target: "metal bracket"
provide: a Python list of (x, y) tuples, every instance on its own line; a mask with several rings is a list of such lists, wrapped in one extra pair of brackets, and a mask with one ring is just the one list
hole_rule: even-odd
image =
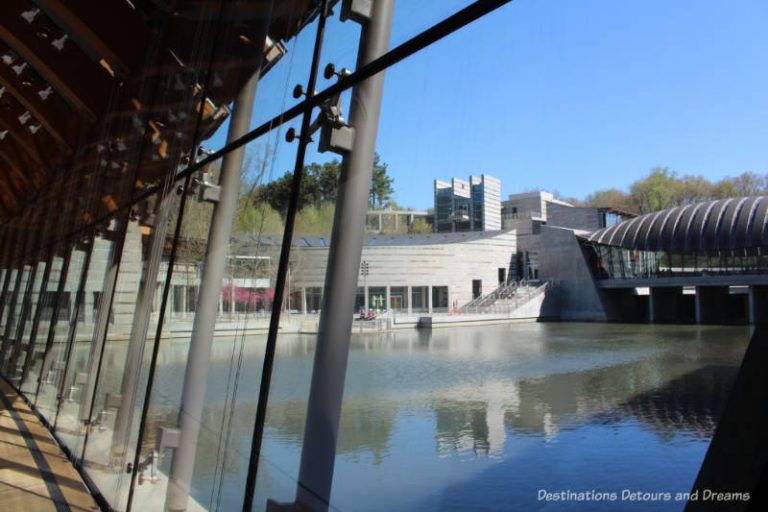
[(353, 150), (355, 134), (355, 129), (347, 125), (343, 125), (339, 127), (332, 127), (325, 123), (322, 127), (318, 147), (318, 151), (322, 153), (328, 151), (343, 155)]
[(221, 191), (221, 187), (209, 181), (208, 180), (208, 174), (203, 174), (202, 178), (195, 178), (195, 183), (197, 190), (197, 199), (202, 202), (217, 203), (220, 201)]
[(340, 15), (340, 20), (343, 21), (351, 20), (360, 24), (367, 24), (371, 17), (373, 6), (373, 0), (343, 0)]
[(177, 428), (160, 427), (156, 443), (156, 450), (161, 456), (167, 448), (177, 448), (179, 445), (181, 431)]
[(120, 408), (122, 404), (122, 395), (118, 393), (107, 392), (105, 395), (104, 409), (106, 410), (114, 408)]

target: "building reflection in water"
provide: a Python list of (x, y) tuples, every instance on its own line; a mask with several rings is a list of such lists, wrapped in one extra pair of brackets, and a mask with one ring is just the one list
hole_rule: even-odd
[[(628, 422), (656, 435), (661, 443), (680, 435), (706, 442), (711, 436), (730, 389), (747, 336), (739, 330), (654, 328), (643, 326), (527, 325), (409, 332), (353, 338), (337, 451), (344, 464), (376, 468), (408, 451), (402, 439), (418, 439), (426, 445), (432, 439), (435, 455), (447, 465), (452, 457), (501, 461), (514, 456), (520, 439), (538, 439), (545, 444), (556, 440), (563, 432), (593, 424), (621, 429)], [(232, 410), (228, 385), (233, 351), (239, 351), (241, 340), (221, 339), (216, 341), (196, 470), (196, 486), (202, 490), (215, 485), (217, 472), (225, 467), (227, 479), (235, 486), (242, 479), (255, 411), (255, 396), (241, 394)], [(280, 340), (267, 421), (265, 456), (272, 457), (263, 474), (278, 473), (293, 463), (288, 460), (301, 450), (308, 384), (314, 347), (313, 335), (283, 335)], [(152, 427), (173, 425), (180, 389), (174, 384), (183, 370), (188, 344), (170, 341), (164, 345), (153, 401), (170, 407), (153, 407)], [(261, 337), (249, 337), (243, 346), (244, 359), (239, 389), (257, 389), (264, 346)], [(229, 439), (221, 439), (222, 424), (232, 421)], [(107, 354), (107, 361), (122, 359), (117, 354)]]

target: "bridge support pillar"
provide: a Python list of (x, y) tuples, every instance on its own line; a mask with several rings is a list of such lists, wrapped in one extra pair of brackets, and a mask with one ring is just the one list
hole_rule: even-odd
[(760, 285), (758, 286), (750, 286), (749, 293), (749, 309), (748, 313), (749, 317), (749, 322), (751, 325), (755, 325), (761, 321), (768, 319), (768, 286), (764, 285)]
[(695, 323), (698, 325), (702, 324), (702, 301), (701, 297), (702, 293), (702, 287), (696, 287), (695, 290), (694, 301), (694, 305)]
[(678, 286), (666, 286), (662, 287), (654, 287), (650, 288), (649, 297), (650, 297), (649, 314), (651, 323), (691, 323), (695, 321), (695, 300), (693, 295), (685, 294), (682, 287)]

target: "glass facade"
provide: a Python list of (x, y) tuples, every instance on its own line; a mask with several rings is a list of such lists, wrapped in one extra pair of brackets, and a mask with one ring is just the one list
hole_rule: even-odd
[(768, 257), (762, 249), (758, 248), (733, 251), (705, 252), (677, 252), (633, 250), (587, 242), (582, 242), (582, 248), (592, 271), (596, 279), (650, 279), (670, 277), (690, 277), (744, 275), (756, 275), (768, 273)]
[[(475, 112), (456, 98), (477, 96), (478, 83), (495, 82), (494, 67), (469, 60), (458, 66), (450, 46), (463, 34), (462, 45), (493, 57), (495, 45), (521, 47), (516, 27), (501, 31), (491, 23), (508, 9), (507, 1), (396, 2), (382, 55), (358, 55), (365, 32), (350, 1), (211, 2), (120, 2), (127, 33), (120, 27), (120, 11), (95, 21), (116, 20), (85, 36), (64, 38), (67, 59), (50, 59), (49, 65), (66, 66), (70, 58), (97, 64), (100, 75), (64, 78), (51, 91), (65, 91), (68, 79), (82, 89), (37, 106), (53, 111), (36, 143), (67, 149), (59, 161), (22, 157), (25, 169), (0, 187), (0, 336), (0, 372), (34, 405), (106, 508), (114, 510), (239, 510), (252, 499), (252, 510), (264, 510), (268, 501), (289, 502), (305, 490), (303, 457), (316, 339), (334, 287), (316, 256), (345, 235), (342, 187), (352, 186), (361, 174), (350, 171), (350, 147), (368, 134), (378, 153), (372, 186), (360, 188), (372, 210), (422, 211), (435, 220), (392, 216), (394, 228), (370, 221), (368, 229), (421, 237), (413, 253), (380, 253), (400, 267), (383, 271), (372, 261), (361, 269), (348, 302), (358, 331), (389, 328), (396, 312), (403, 316), (424, 313), (447, 315), (509, 279), (538, 279), (538, 252), (524, 252), (506, 268), (516, 248), (500, 264), (477, 265), (462, 261), (433, 265), (443, 249), (433, 236), (445, 232), (465, 233), (501, 229), (500, 182), (433, 182), (438, 172), (475, 173), (465, 161), (458, 169), (448, 167), (469, 147), (476, 162), (486, 153), (514, 154), (513, 137), (484, 136), (504, 129), (517, 102), (507, 89), (489, 95)], [(333, 426), (333, 456), (345, 464), (335, 477), (350, 482), (322, 499), (330, 509), (364, 500), (365, 485), (378, 486), (386, 475), (361, 483), (349, 461), (379, 467), (395, 435), (389, 403), (363, 403), (352, 393), (344, 397), (342, 418)], [(735, 273), (768, 268), (764, 254), (664, 254), (587, 244), (582, 246), (598, 278), (631, 278), (680, 273)], [(384, 75), (381, 117), (369, 124), (352, 117), (367, 84)], [(38, 40), (58, 39), (81, 25), (42, 13), (32, 24)], [(451, 417), (438, 413), (438, 430), (483, 422), (475, 409)], [(4, 88), (3, 109), (23, 119), (25, 107)], [(25, 56), (0, 40), (1, 56), (16, 67)], [(398, 204), (398, 196), (415, 189), (427, 199), (420, 204)], [(88, 125), (72, 141), (60, 116)], [(446, 121), (457, 128), (444, 139), (430, 137), (433, 127)], [(349, 373), (367, 376), (365, 357), (349, 360)], [(15, 21), (34, 4), (13, 0)], [(359, 255), (347, 254), (342, 266), (358, 268)], [(34, 81), (62, 74), (38, 68)], [(359, 319), (360, 312), (376, 312), (376, 323)], [(73, 2), (72, 10), (87, 18), (83, 2)], [(31, 193), (14, 201), (12, 185)], [(385, 162), (399, 174), (387, 183)], [(421, 334), (410, 345), (432, 347)], [(484, 457), (490, 453), (489, 443), (473, 448)], [(0, 124), (1, 141), (16, 137)], [(43, 83), (27, 96), (48, 95)], [(376, 249), (395, 243), (382, 235)], [(442, 96), (446, 81), (452, 81), (451, 96)], [(524, 134), (531, 123), (526, 121), (514, 130)], [(607, 212), (602, 222), (608, 226), (616, 219)], [(103, 59), (95, 49), (113, 48)], [(361, 337), (366, 353), (374, 342)], [(406, 286), (401, 277), (419, 275)], [(345, 354), (327, 360), (347, 362)]]

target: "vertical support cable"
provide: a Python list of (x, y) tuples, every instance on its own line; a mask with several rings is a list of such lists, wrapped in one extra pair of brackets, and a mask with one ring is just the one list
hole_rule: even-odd
[(263, 365), (247, 475), (246, 476), (243, 511), (252, 511), (263, 434), (266, 418), (266, 413), (275, 353), (278, 330), (289, 264), (290, 252), (298, 205), (307, 144), (309, 140), (312, 108), (309, 101), (314, 96), (325, 28), (329, 7), (328, 0), (323, 0), (319, 16), (312, 61), (306, 93), (307, 103), (303, 116), (287, 212), (276, 278), (275, 289)]

